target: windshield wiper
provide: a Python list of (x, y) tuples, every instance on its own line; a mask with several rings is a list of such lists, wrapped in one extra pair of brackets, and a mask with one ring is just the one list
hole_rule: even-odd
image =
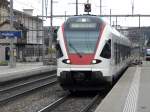
[(69, 42), (69, 46), (73, 49), (74, 49), (74, 50), (80, 58), (82, 57), (81, 53), (79, 53), (77, 49)]

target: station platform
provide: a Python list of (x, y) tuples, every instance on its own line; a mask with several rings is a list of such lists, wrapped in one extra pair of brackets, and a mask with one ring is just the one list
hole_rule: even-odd
[(150, 112), (150, 97), (149, 99), (150, 91), (150, 62), (146, 62), (145, 60), (142, 65), (138, 66), (138, 65), (133, 67), (129, 67), (122, 77), (120, 79), (115, 85), (112, 89), (100, 104), (97, 108), (95, 112)]
[(0, 66), (0, 83), (12, 80), (19, 78), (21, 78), (29, 76), (38, 74), (43, 73), (50, 72), (56, 70), (56, 66), (52, 65), (48, 65), (44, 66), (43, 63), (39, 62), (37, 63), (17, 63), (16, 66), (17, 67), (11, 68), (8, 66)]

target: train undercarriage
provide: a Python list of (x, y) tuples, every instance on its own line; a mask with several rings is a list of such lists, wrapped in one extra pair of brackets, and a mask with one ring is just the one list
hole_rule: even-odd
[(61, 72), (60, 77), (58, 77), (58, 81), (59, 79), (60, 84), (63, 88), (64, 89), (73, 91), (71, 90), (101, 90), (106, 88), (104, 87), (110, 86), (110, 82), (107, 81), (105, 77), (104, 79), (102, 72), (98, 71), (93, 72), (91, 71), (65, 71)]

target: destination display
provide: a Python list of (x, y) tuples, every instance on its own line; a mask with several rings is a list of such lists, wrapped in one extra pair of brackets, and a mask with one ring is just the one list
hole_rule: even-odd
[(96, 28), (97, 24), (95, 23), (80, 22), (76, 23), (78, 22), (74, 23), (70, 23), (70, 28)]

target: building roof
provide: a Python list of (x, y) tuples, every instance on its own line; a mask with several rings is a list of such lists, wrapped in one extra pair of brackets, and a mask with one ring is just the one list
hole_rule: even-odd
[(3, 6), (9, 7), (7, 6), (11, 3), (6, 0), (0, 0), (0, 6), (5, 5)]
[(35, 16), (25, 13), (25, 12), (14, 9), (12, 10), (14, 10), (14, 14), (23, 15), (37, 20), (37, 18), (40, 22), (41, 21), (43, 20), (38, 17), (39, 16)]
[[(17, 30), (22, 30), (27, 31), (28, 29), (24, 26), (22, 26), (24, 25), (18, 22), (14, 21), (13, 24), (14, 28)], [(4, 21), (4, 22), (0, 24), (0, 28), (6, 24), (10, 24), (10, 22), (11, 21), (8, 20)], [(8, 30), (7, 28), (6, 30)], [(4, 30), (5, 30), (5, 29), (4, 28)]]

